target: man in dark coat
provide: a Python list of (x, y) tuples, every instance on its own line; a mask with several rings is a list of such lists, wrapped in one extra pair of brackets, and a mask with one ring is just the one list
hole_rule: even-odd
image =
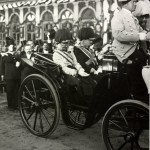
[(91, 45), (95, 35), (94, 36), (94, 31), (90, 28), (81, 28), (78, 33), (78, 37), (80, 41), (80, 45), (79, 46), (75, 46), (74, 49), (74, 53), (77, 59), (77, 60), (85, 70), (85, 72), (90, 73), (94, 73), (96, 71), (98, 63), (95, 57), (94, 51), (91, 49), (90, 48)]
[(14, 53), (15, 49), (15, 45), (14, 40), (10, 37), (6, 37), (6, 46), (8, 50), (7, 54), (9, 55), (3, 57), (2, 60), (2, 74), (4, 75), (6, 82), (6, 88), (7, 96), (8, 108), (12, 109), (16, 109), (18, 106), (18, 91), (20, 84), (20, 70), (18, 66), (17, 68), (17, 64), (16, 61), (17, 63)]

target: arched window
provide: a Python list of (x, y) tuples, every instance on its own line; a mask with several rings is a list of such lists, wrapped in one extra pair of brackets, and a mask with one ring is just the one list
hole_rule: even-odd
[(2, 51), (2, 48), (5, 44), (5, 26), (4, 19), (4, 15), (1, 15), (0, 13), (0, 51)]
[(19, 25), (19, 18), (15, 13), (11, 18), (9, 25), (9, 29), (10, 37), (11, 35), (14, 39), (16, 44), (18, 44), (20, 40), (20, 36)]
[(47, 12), (44, 13), (42, 19), (42, 40), (45, 41), (47, 40), (47, 34), (48, 30), (52, 29), (53, 27), (53, 18), (51, 13), (47, 11)]
[(94, 11), (92, 9), (88, 8), (87, 8), (82, 12), (81, 16), (80, 21), (81, 19), (81, 23), (80, 27), (90, 27), (94, 29), (95, 17)]
[(61, 25), (61, 28), (69, 28), (67, 29), (72, 30), (73, 26), (73, 14), (68, 10), (67, 10), (63, 12), (61, 16), (61, 23), (60, 21)]
[(31, 13), (29, 13), (26, 18), (26, 25), (25, 32), (26, 30), (25, 34), (25, 38), (27, 41), (30, 40), (35, 40), (35, 28), (36, 30), (35, 25), (35, 15)]

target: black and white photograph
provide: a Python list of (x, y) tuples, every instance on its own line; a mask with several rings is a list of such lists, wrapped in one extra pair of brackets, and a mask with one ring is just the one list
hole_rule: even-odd
[(150, 94), (150, 0), (0, 0), (0, 150), (150, 150), (149, 130), (150, 126), (149, 122), (150, 116), (149, 110)]

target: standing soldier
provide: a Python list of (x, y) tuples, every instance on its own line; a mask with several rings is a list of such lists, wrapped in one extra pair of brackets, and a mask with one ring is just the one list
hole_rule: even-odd
[(147, 96), (147, 91), (146, 87), (142, 78), (141, 72), (142, 68), (146, 63), (147, 55), (146, 51), (147, 49), (145, 40), (149, 39), (150, 34), (145, 32), (141, 27), (138, 22), (137, 18), (134, 17), (132, 13), (135, 10), (136, 6), (136, 0), (119, 0), (119, 4), (121, 8), (121, 9), (113, 18), (111, 23), (112, 29), (112, 34), (114, 38), (114, 40), (112, 44), (113, 48), (113, 51), (116, 56), (121, 63), (126, 63), (127, 65), (127, 73), (128, 73), (131, 85), (131, 93), (133, 94), (134, 98), (141, 99), (146, 98), (147, 100), (146, 94)]
[(10, 37), (6, 37), (6, 46), (8, 50), (7, 54), (9, 55), (3, 57), (2, 60), (2, 72), (6, 81), (6, 88), (7, 96), (8, 108), (12, 109), (16, 109), (18, 106), (18, 91), (20, 84), (20, 70), (18, 66), (19, 66), (17, 61), (16, 61), (14, 53), (15, 51), (15, 46), (14, 39), (13, 39)]

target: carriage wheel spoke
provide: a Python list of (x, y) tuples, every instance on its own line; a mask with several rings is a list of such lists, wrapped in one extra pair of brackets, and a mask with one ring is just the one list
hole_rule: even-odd
[(37, 97), (35, 87), (32, 79), (31, 83), (32, 81), (32, 85), (34, 93), (35, 99)]
[(31, 93), (25, 84), (25, 87), (27, 91), (31, 97), (33, 99), (34, 99)]
[(40, 123), (41, 131), (44, 132), (44, 129), (42, 120), (41, 111), (39, 112), (40, 116), (39, 114)]
[(30, 99), (25, 96), (22, 96), (22, 98), (32, 103), (34, 103), (34, 101)]
[(35, 111), (35, 109), (33, 109), (29, 116), (28, 115), (27, 122), (29, 120)]
[(126, 141), (117, 149), (120, 150), (127, 144), (127, 141)]
[(123, 130), (123, 128), (113, 121), (111, 120), (109, 120), (109, 122), (122, 130)]
[(54, 117), (54, 114), (45, 109), (42, 109), (52, 117)]
[(51, 125), (47, 118), (42, 109), (40, 110), (43, 115), (43, 116), (45, 120), (51, 128)]
[(142, 150), (142, 149), (139, 144), (138, 141), (135, 141), (135, 143), (137, 147), (138, 150)]
[(37, 109), (35, 115), (34, 125), (33, 129), (35, 130), (37, 120), (37, 116), (38, 114)]
[(119, 110), (119, 111), (126, 125), (128, 126), (128, 121), (127, 120), (120, 109)]
[(134, 143), (132, 141), (131, 143), (131, 150), (133, 150), (133, 147)]

